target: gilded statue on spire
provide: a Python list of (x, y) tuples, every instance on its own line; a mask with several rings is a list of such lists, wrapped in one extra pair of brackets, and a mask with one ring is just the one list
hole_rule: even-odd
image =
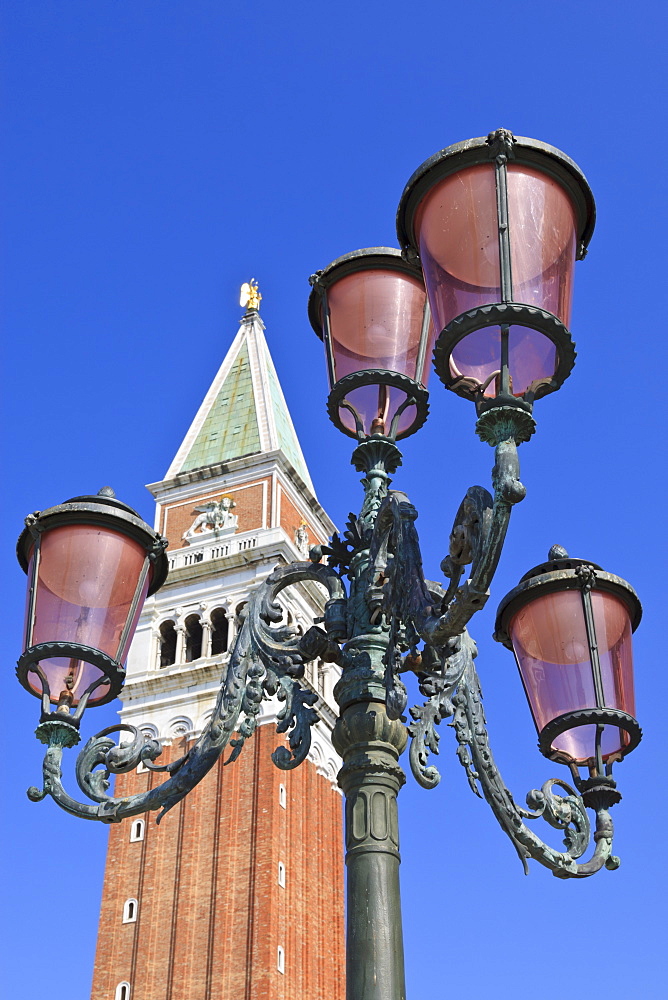
[(240, 300), (240, 305), (249, 311), (252, 310), (259, 311), (262, 296), (258, 288), (258, 284), (255, 279), (251, 279), (250, 282), (243, 283), (241, 287)]

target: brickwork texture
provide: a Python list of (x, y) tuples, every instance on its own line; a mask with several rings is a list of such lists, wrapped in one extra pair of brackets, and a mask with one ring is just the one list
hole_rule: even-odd
[[(272, 725), (261, 726), (233, 764), (222, 767), (222, 759), (204, 780), (156, 826), (154, 813), (145, 815), (143, 840), (131, 842), (132, 819), (111, 827), (91, 1000), (114, 1000), (118, 983), (129, 982), (132, 1000), (345, 1000), (345, 986), (342, 815), (341, 797), (309, 760), (291, 772), (279, 771), (269, 757), (280, 741)], [(129, 795), (165, 778), (162, 774), (132, 774), (117, 777), (116, 795)], [(178, 757), (188, 748), (184, 741), (177, 741), (162, 754), (161, 764)], [(123, 923), (124, 904), (129, 899), (137, 899), (136, 921)], [(285, 887), (279, 885), (279, 863), (285, 867)], [(279, 971), (279, 947), (284, 952), (284, 972)], [(285, 807), (281, 806), (281, 785), (285, 791)]]

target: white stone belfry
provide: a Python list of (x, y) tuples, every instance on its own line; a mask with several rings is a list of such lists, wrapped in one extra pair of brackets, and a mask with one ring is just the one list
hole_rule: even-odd
[[(195, 738), (208, 722), (248, 594), (278, 566), (307, 557), (307, 544), (325, 544), (335, 527), (317, 500), (264, 335), (264, 325), (255, 309), (249, 309), (211, 386), (164, 479), (148, 487), (156, 501), (155, 527), (169, 539), (169, 577), (160, 591), (146, 602), (128, 658), (121, 719), (164, 741), (183, 736)], [(334, 664), (308, 663), (304, 683), (319, 694), (311, 757), (321, 774), (334, 784), (340, 764), (331, 743), (331, 732), (337, 711), (332, 692), (340, 671)], [(316, 584), (303, 583), (280, 594), (287, 622), (305, 631), (323, 612), (326, 595)], [(260, 723), (275, 722), (278, 703), (264, 703)]]

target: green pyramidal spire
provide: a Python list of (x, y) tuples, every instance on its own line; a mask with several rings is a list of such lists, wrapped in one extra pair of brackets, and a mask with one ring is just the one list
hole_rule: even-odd
[(264, 325), (257, 311), (251, 308), (242, 319), (238, 332), (165, 478), (213, 465), (225, 463), (248, 456), (280, 450), (309, 489), (313, 488), (302, 452), (264, 335)]

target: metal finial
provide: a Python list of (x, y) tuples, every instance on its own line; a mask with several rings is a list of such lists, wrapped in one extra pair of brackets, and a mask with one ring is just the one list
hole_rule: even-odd
[(489, 133), (486, 141), (489, 146), (492, 157), (499, 155), (509, 158), (514, 158), (514, 153), (513, 147), (516, 141), (515, 137), (511, 131), (502, 127)]
[(115, 498), (116, 496), (115, 492), (113, 488), (109, 486), (104, 486), (98, 491), (97, 496), (103, 496), (111, 498)]
[(555, 544), (550, 549), (548, 555), (548, 561), (553, 561), (561, 559), (568, 558), (568, 553), (566, 549), (561, 545)]

